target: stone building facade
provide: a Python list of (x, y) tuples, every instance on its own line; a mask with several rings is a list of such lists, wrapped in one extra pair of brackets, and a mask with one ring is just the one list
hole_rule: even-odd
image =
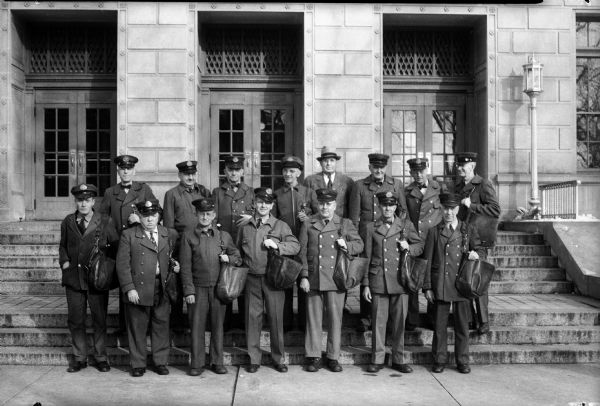
[(431, 158), (433, 176), (452, 178), (452, 153), (475, 150), (481, 155), (477, 170), (496, 185), (505, 219), (510, 219), (518, 206), (526, 206), (530, 191), (530, 144), (529, 99), (522, 91), (522, 67), (533, 53), (544, 66), (544, 91), (538, 102), (539, 184), (581, 179), (580, 212), (600, 216), (600, 6), (580, 0), (550, 0), (540, 4), (383, 4), (0, 1), (0, 221), (61, 218), (73, 208), (67, 191), (77, 182), (88, 181), (104, 187), (117, 179), (110, 158), (123, 153), (138, 155), (137, 178), (150, 184), (159, 198), (177, 182), (175, 163), (192, 158), (199, 161), (199, 182), (210, 188), (217, 186), (221, 156), (232, 152), (245, 155), (245, 181), (255, 186), (280, 183), (278, 160), (287, 152), (304, 158), (306, 175), (320, 169), (315, 158), (323, 145), (335, 147), (342, 156), (340, 169), (357, 179), (367, 173), (367, 154), (378, 150), (392, 155), (391, 172), (409, 181), (405, 160), (418, 155)]

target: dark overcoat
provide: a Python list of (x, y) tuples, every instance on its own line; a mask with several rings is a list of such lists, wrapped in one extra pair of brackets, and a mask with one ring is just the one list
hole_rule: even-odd
[(274, 191), (276, 199), (271, 213), (277, 218), (285, 222), (290, 228), (293, 234), (297, 237), (301, 224), (297, 217), (297, 215), (304, 204), (307, 217), (318, 212), (318, 205), (315, 191), (303, 185), (298, 185), (292, 188), (286, 185)]
[(236, 192), (228, 182), (223, 182), (221, 185), (213, 190), (212, 196), (215, 202), (215, 210), (217, 214), (217, 220), (223, 230), (228, 232), (235, 241), (238, 231), (238, 227), (236, 223), (241, 217), (242, 214), (253, 214), (253, 204), (254, 196), (253, 189), (241, 182)]
[[(351, 191), (354, 185), (353, 179), (339, 172), (335, 172), (332, 188), (337, 192), (336, 203), (336, 209), (335, 214), (342, 218), (349, 218), (348, 209), (348, 205)], [(324, 173), (320, 172), (306, 177), (304, 181), (304, 185), (313, 190), (315, 190), (327, 187)]]
[(416, 182), (413, 182), (406, 187), (405, 191), (406, 202), (408, 214), (421, 239), (425, 240), (430, 229), (438, 225), (442, 220), (442, 209), (439, 198), (440, 193), (442, 189), (439, 183), (432, 179), (428, 179), (428, 184), (424, 194), (420, 190)]
[(461, 220), (465, 220), (469, 211), (479, 215), (483, 215), (494, 218), (498, 218), (500, 214), (500, 208), (498, 199), (494, 188), (490, 181), (476, 174), (471, 181), (465, 185), (464, 180), (459, 178), (454, 185), (454, 192), (458, 194), (463, 198), (470, 197), (471, 203), (469, 208), (463, 205), (460, 206), (458, 217)]
[(168, 228), (173, 228), (179, 233), (189, 230), (193, 231), (198, 222), (195, 208), (191, 202), (197, 199), (210, 197), (210, 191), (202, 185), (195, 184), (190, 194), (181, 183), (165, 192), (163, 207), (163, 225)]
[(105, 191), (102, 203), (99, 209), (99, 213), (110, 215), (117, 231), (120, 234), (129, 227), (133, 226), (128, 223), (128, 218), (136, 209), (134, 204), (149, 200), (156, 199), (151, 189), (146, 183), (133, 181), (130, 190), (126, 193), (119, 184), (110, 187)]

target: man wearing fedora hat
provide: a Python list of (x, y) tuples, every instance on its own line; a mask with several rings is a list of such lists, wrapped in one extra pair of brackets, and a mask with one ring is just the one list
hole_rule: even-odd
[[(183, 232), (187, 231), (194, 230), (197, 224), (198, 220), (196, 216), (196, 211), (192, 203), (194, 200), (210, 196), (210, 191), (202, 185), (197, 183), (196, 179), (197, 169), (197, 161), (188, 160), (175, 164), (178, 170), (179, 184), (166, 192), (164, 197), (163, 212), (163, 226), (176, 230), (180, 238)], [(176, 281), (178, 293), (177, 298), (171, 305), (170, 324), (171, 328), (176, 332), (180, 333), (184, 331), (185, 325), (183, 313), (183, 290), (180, 276), (177, 274)], [(179, 244), (177, 244), (174, 254), (175, 258), (178, 258), (178, 250)]]
[(67, 371), (76, 373), (87, 366), (87, 338), (85, 322), (87, 304), (90, 308), (93, 330), (93, 345), (96, 368), (101, 372), (106, 372), (110, 370), (105, 343), (107, 334), (106, 329), (106, 322), (109, 291), (98, 291), (88, 284), (86, 267), (97, 236), (99, 249), (104, 250), (109, 257), (115, 257), (119, 237), (109, 217), (104, 216), (93, 210), (98, 189), (92, 184), (81, 184), (71, 188), (71, 193), (74, 197), (76, 208), (75, 213), (67, 215), (61, 224), (61, 235), (59, 247), (59, 262), (62, 273), (62, 284), (65, 288), (68, 308), (68, 326), (71, 334), (73, 359)]
[[(317, 202), (315, 191), (305, 186), (298, 183), (298, 178), (302, 175), (303, 163), (301, 159), (295, 156), (287, 155), (281, 161), (284, 184), (281, 188), (277, 189), (274, 193), (276, 197), (273, 209), (273, 213), (275, 217), (285, 222), (290, 228), (293, 234), (298, 237), (301, 224), (308, 219), (310, 215), (318, 211)], [(285, 290), (284, 321), (284, 331), (290, 330), (294, 325), (293, 302), (293, 287)], [(297, 302), (298, 314), (297, 326), (303, 331), (306, 323), (306, 294), (298, 288)], [(299, 285), (300, 279), (297, 280)]]
[(323, 145), (320, 156), (316, 158), (319, 162), (323, 171), (306, 177), (304, 181), (304, 185), (316, 191), (317, 189), (326, 188), (337, 191), (336, 206), (336, 214), (342, 218), (348, 218), (348, 204), (350, 193), (354, 184), (352, 179), (337, 170), (337, 162), (342, 158), (337, 153), (335, 148), (324, 146)]
[[(170, 352), (169, 339), (169, 322), (170, 304), (165, 288), (170, 259), (169, 252), (176, 243), (178, 237), (176, 231), (159, 225), (161, 210), (158, 200), (153, 199), (137, 203), (136, 207), (140, 217), (140, 224), (123, 232), (120, 240), (116, 263), (117, 272), (126, 304), (126, 313), (131, 372), (132, 377), (141, 377), (146, 371), (146, 335), (150, 321), (152, 355), (156, 373), (166, 376), (169, 372), (166, 366)], [(178, 272), (179, 264), (174, 271)]]

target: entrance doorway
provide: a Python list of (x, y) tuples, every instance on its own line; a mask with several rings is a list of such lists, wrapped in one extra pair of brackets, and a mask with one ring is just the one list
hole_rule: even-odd
[(35, 198), (34, 209), (36, 219), (61, 219), (74, 210), (73, 202), (70, 191), (73, 186), (82, 183), (91, 183), (98, 187), (99, 196), (96, 200), (96, 207), (99, 207), (104, 192), (116, 175), (111, 160), (116, 150), (116, 118), (115, 114), (116, 94), (111, 91), (80, 91), (44, 91), (36, 92), (35, 112), (35, 183)]

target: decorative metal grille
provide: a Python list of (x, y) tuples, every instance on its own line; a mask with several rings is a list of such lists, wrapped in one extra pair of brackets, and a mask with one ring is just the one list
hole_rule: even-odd
[(470, 51), (471, 37), (469, 32), (452, 30), (425, 31), (421, 30), (408, 30), (393, 28), (384, 29), (383, 54), (383, 76), (454, 77), (466, 77), (471, 75)]
[(300, 73), (299, 66), (299, 31), (292, 28), (282, 27), (265, 28), (261, 27), (220, 26), (207, 26), (204, 31), (204, 40), (206, 56), (206, 75), (258, 76), (262, 75), (275, 76), (295, 76)]
[(36, 74), (115, 74), (117, 65), (116, 52), (117, 31), (115, 26), (93, 24), (79, 25), (63, 24), (59, 25), (42, 25), (30, 31), (29, 43), (30, 55), (29, 73)]

